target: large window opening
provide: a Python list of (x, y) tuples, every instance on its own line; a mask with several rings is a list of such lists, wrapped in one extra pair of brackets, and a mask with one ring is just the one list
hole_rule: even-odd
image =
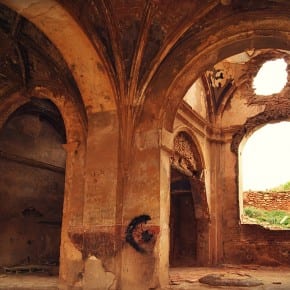
[(63, 120), (58, 110), (53, 103), (47, 100), (34, 99), (14, 112), (0, 131), (0, 224), (1, 228), (0, 237), (0, 265), (6, 273), (17, 273), (21, 272), (32, 273), (41, 271), (51, 274), (58, 274), (63, 201), (66, 154), (62, 146), (66, 140)]
[(282, 122), (274, 124), (268, 124), (257, 130), (240, 145), (240, 205), (241, 221), (244, 223), (250, 223), (259, 224), (267, 228), (274, 229), (290, 229), (290, 130), (290, 122)]

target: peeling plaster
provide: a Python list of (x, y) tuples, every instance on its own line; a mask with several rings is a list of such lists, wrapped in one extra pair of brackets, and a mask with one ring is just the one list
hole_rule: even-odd
[(137, 148), (142, 151), (143, 150), (147, 149), (151, 149), (158, 148), (159, 144), (159, 131), (153, 130), (149, 130), (151, 131), (143, 132), (138, 132), (136, 135), (136, 140)]
[[(0, 0), (0, 2), (23, 16), (33, 23), (37, 28), (43, 32), (58, 49), (63, 56), (69, 67), (76, 67), (71, 71), (74, 77), (84, 101), (87, 107), (91, 106), (93, 112), (115, 110), (115, 105), (114, 100), (104, 100), (104, 96), (113, 96), (113, 90), (108, 75), (100, 70), (96, 63), (102, 63), (100, 56), (97, 53), (92, 44), (83, 31), (65, 9), (55, 1), (51, 0), (41, 1), (36, 1), (28, 0), (24, 1), (18, 0)], [(103, 107), (100, 109), (100, 103), (103, 103)], [(78, 53), (82, 51), (81, 55)]]
[(93, 256), (91, 256), (86, 260), (85, 265), (85, 269), (83, 281), (85, 285), (83, 289), (86, 290), (104, 290), (106, 289), (111, 290), (116, 289), (116, 281), (115, 276), (113, 273), (106, 271), (105, 270), (102, 264), (102, 261)]

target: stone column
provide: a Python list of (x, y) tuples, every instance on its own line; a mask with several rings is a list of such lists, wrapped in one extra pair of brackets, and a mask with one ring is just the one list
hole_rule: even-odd
[[(85, 183), (82, 192), (78, 192), (79, 197), (79, 201), (74, 200), (74, 206), (80, 210), (69, 214), (72, 221), (78, 217), (81, 211), (83, 212), (81, 221), (76, 224), (70, 223), (69, 232), (69, 240), (67, 244), (71, 245), (69, 254), (77, 256), (80, 266), (72, 262), (68, 256), (69, 266), (71, 279), (67, 279), (69, 289), (92, 289), (96, 290), (113, 289), (117, 279), (116, 275), (115, 258), (121, 246), (118, 236), (119, 229), (116, 225), (116, 218), (115, 213), (116, 205), (118, 157), (118, 119), (115, 111), (91, 113), (88, 117), (88, 133), (86, 146), (85, 165)], [(76, 184), (82, 176), (78, 176), (77, 167), (75, 167), (73, 177)]]
[(96, 290), (113, 289), (117, 279), (116, 274), (116, 257), (121, 245), (118, 236), (119, 229), (116, 223), (116, 203), (118, 172), (118, 149), (119, 135), (118, 119), (116, 111), (109, 111), (105, 112), (100, 112), (89, 115), (89, 126), (87, 144), (86, 169), (86, 177), (83, 228), (82, 231), (82, 244), (76, 245), (82, 248), (82, 254), (85, 265), (83, 275), (83, 289), (92, 289)]
[(162, 135), (160, 130), (154, 129), (138, 132), (135, 141), (135, 153), (133, 157), (130, 161), (130, 166), (128, 174), (128, 182), (123, 195), (123, 227), (125, 236), (124, 239), (125, 243), (122, 252), (122, 258), (121, 289), (126, 290), (136, 289), (140, 290), (144, 289), (153, 289), (164, 286), (168, 283), (168, 266), (169, 244), (168, 221), (169, 223), (169, 176), (170, 172), (169, 159), (166, 150), (161, 150), (161, 140)]
[(75, 140), (63, 145), (67, 152), (65, 182), (65, 188), (63, 210), (60, 256), (60, 272), (59, 276), (61, 285), (65, 288), (65, 285), (79, 285), (80, 281), (80, 274), (82, 271), (83, 265), (81, 252), (75, 247), (70, 238), (71, 233), (82, 227), (84, 200), (84, 181), (85, 175), (84, 170), (85, 148), (85, 144), (81, 144), (79, 140)]
[(210, 215), (211, 219), (209, 231), (210, 239), (210, 262), (212, 265), (216, 265), (222, 262), (223, 251), (222, 244), (222, 232), (223, 202), (223, 179), (224, 165), (221, 158), (222, 144), (220, 141), (212, 141), (209, 146), (210, 148), (210, 167), (209, 171), (210, 179)]

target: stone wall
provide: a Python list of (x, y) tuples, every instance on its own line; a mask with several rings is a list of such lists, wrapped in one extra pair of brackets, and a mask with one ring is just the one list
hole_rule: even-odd
[(290, 191), (276, 192), (272, 192), (252, 191), (246, 191), (248, 192), (244, 192), (244, 207), (247, 206), (253, 206), (267, 210), (283, 210), (290, 211)]
[(63, 141), (53, 126), (46, 120), (34, 115), (24, 114), (16, 117), (11, 117), (0, 132), (0, 225), (1, 229), (0, 236), (0, 246), (1, 266), (11, 266), (27, 264), (54, 264), (59, 262), (60, 235), (61, 231), (65, 170), (65, 152), (62, 146)]

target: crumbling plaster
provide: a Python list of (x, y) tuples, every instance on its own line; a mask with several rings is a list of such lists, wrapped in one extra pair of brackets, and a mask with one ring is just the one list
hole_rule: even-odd
[[(267, 106), (263, 101), (243, 95), (241, 82), (237, 81), (227, 95), (214, 95), (206, 88), (207, 115), (192, 111), (181, 102), (185, 93), (201, 75), (223, 59), (250, 48), (273, 48), (288, 49), (289, 29), (289, 3), (285, 1), (234, 1), (223, 6), (220, 1), (200, 2), (184, 1), (176, 8), (175, 1), (134, 1), (103, 1), (99, 6), (97, 1), (13, 1), (0, 0), (7, 6), (21, 14), (44, 34), (58, 50), (66, 63), (79, 91), (82, 102), (77, 104), (76, 99), (68, 92), (59, 94), (43, 85), (11, 96), (3, 101), (1, 109), (7, 118), (15, 107), (14, 102), (24, 103), (31, 96), (51, 99), (59, 109), (66, 125), (68, 142), (64, 146), (67, 151), (66, 176), (62, 232), (60, 281), (63, 288), (74, 289), (81, 287), (92, 289), (108, 288), (127, 289), (154, 289), (168, 284), (170, 162), (175, 133), (185, 127), (192, 135), (204, 159), (205, 182), (210, 220), (208, 264), (227, 262), (269, 263), (267, 259), (259, 259), (259, 254), (274, 245), (268, 240), (275, 239), (275, 244), (283, 246), (283, 257), (276, 251), (268, 252), (270, 261), (276, 255), (276, 262), (286, 262), (287, 245), (278, 234), (250, 227), (241, 227), (238, 220), (237, 175), (237, 148), (245, 132), (249, 132), (259, 123), (287, 118), (288, 105), (273, 96), (269, 99)], [(149, 216), (139, 241), (144, 251), (138, 252), (126, 239), (129, 224), (140, 216)], [(259, 231), (259, 245), (255, 248), (252, 243), (255, 231)], [(278, 104), (273, 110), (270, 104), (274, 101)], [(286, 93), (281, 100), (286, 101)], [(235, 252), (236, 244), (240, 250)]]
[(101, 111), (114, 110), (116, 106), (115, 103), (113, 89), (103, 66), (103, 61), (96, 50), (93, 47), (90, 41), (69, 13), (56, 1), (52, 0), (40, 1), (30, 0), (26, 1), (10, 0), (7, 1), (3, 0), (1, 2), (33, 23), (39, 30), (43, 32), (58, 49), (69, 67), (72, 73), (80, 91), (86, 107), (86, 111), (92, 113)]
[[(216, 258), (226, 262), (234, 260), (238, 263), (239, 257), (231, 250), (237, 242), (241, 248), (241, 252), (245, 251), (244, 259), (239, 260), (243, 263), (261, 263), (267, 265), (287, 264), (288, 239), (289, 233), (272, 233), (268, 230), (259, 229), (259, 235), (253, 236), (254, 230), (248, 225), (240, 225), (239, 221), (238, 150), (240, 143), (256, 129), (269, 122), (276, 122), (289, 119), (288, 85), (278, 94), (270, 96), (256, 96), (252, 87), (253, 79), (261, 66), (266, 60), (282, 57), (287, 61), (288, 53), (284, 51), (259, 50), (254, 53), (253, 58), (242, 64), (233, 63), (229, 64), (227, 59), (216, 66), (220, 68), (226, 78), (230, 79), (234, 88), (224, 96), (225, 101), (220, 108), (213, 128), (208, 124), (207, 120), (202, 118), (198, 111), (192, 112), (188, 111), (184, 105), (179, 108), (174, 124), (175, 131), (183, 126), (190, 127), (198, 143), (202, 145), (206, 165), (205, 176), (209, 175), (218, 168), (224, 174), (215, 177), (215, 181), (207, 182), (207, 196), (210, 201), (210, 218), (213, 231), (222, 231), (218, 234), (217, 232), (210, 237), (218, 238), (219, 242), (216, 246), (215, 252), (223, 252), (223, 257)], [(275, 243), (281, 245), (281, 253), (273, 250), (270, 243), (275, 235)], [(251, 247), (250, 243), (255, 240), (257, 247)], [(236, 73), (226, 74), (228, 68)], [(215, 193), (210, 200), (212, 190)], [(205, 148), (210, 148), (207, 154)], [(219, 195), (219, 202), (215, 197)], [(260, 251), (267, 251), (262, 255)], [(212, 155), (215, 151), (216, 158)], [(225, 86), (225, 81), (221, 86)]]
[[(238, 259), (237, 255), (232, 252), (230, 248), (232, 243), (242, 243), (241, 247), (241, 251), (246, 251), (245, 258), (240, 261), (244, 263), (257, 263), (278, 265), (287, 263), (287, 258), (285, 254), (289, 245), (289, 232), (280, 233), (263, 229), (259, 226), (241, 225), (237, 224), (233, 219), (237, 220), (240, 199), (239, 186), (239, 159), (238, 157), (240, 144), (254, 131), (261, 126), (271, 122), (277, 122), (289, 119), (288, 83), (285, 87), (279, 94), (268, 96), (259, 96), (255, 95), (252, 85), (253, 78), (264, 61), (270, 59), (274, 59), (280, 56), (285, 58), (288, 62), (288, 54), (281, 52), (275, 51), (271, 53), (266, 51), (254, 58), (245, 65), (247, 73), (251, 76), (246, 82), (242, 83), (240, 88), (238, 87), (231, 100), (231, 104), (226, 110), (235, 110), (235, 106), (239, 104), (239, 97), (237, 98), (238, 102), (236, 104), (236, 95), (243, 96), (244, 102), (239, 112), (239, 119), (233, 117), (232, 120), (235, 126), (231, 129), (233, 133), (231, 142), (226, 142), (224, 146), (225, 152), (223, 186), (221, 191), (224, 197), (223, 208), (223, 218), (228, 232), (232, 238), (224, 238), (224, 248), (225, 260), (231, 259), (236, 260)], [(272, 246), (272, 241), (280, 247), (281, 252), (275, 250)], [(251, 247), (250, 244), (255, 241), (255, 247)], [(225, 124), (229, 124), (230, 120), (226, 119)], [(224, 114), (222, 118), (230, 116), (228, 114)], [(225, 194), (228, 192), (233, 192), (236, 194)], [(275, 241), (272, 240), (275, 235)], [(261, 251), (265, 252), (262, 255)]]

